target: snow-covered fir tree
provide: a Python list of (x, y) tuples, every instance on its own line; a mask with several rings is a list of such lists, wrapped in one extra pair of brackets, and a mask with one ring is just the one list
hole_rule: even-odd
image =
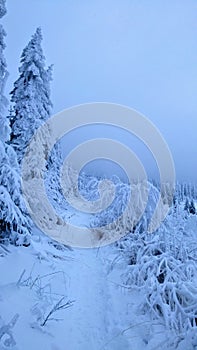
[[(5, 112), (8, 102), (4, 95), (4, 89), (8, 73), (6, 67), (6, 63), (3, 52), (5, 48), (4, 38), (5, 32), (1, 24), (0, 27), (0, 241), (9, 240), (15, 244), (20, 244), (29, 245), (29, 240), (30, 222), (28, 218), (24, 204), (22, 195), (20, 191), (21, 185), (20, 186), (19, 168), (16, 154), (13, 148), (6, 143), (9, 141), (10, 133), (9, 121), (5, 116)], [(0, 3), (0, 18), (4, 16), (6, 12), (5, 1), (1, 0)]]
[(23, 157), (26, 148), (36, 129), (50, 116), (52, 104), (50, 100), (50, 82), (52, 78), (51, 75), (51, 67), (45, 70), (45, 59), (41, 45), (42, 39), (41, 29), (38, 28), (30, 41), (23, 51), (21, 58), (21, 65), (19, 69), (20, 76), (14, 84), (14, 88), (11, 93), (11, 100), (13, 103), (13, 110), (14, 112), (10, 118), (12, 131), (11, 136), (11, 142), (17, 153), (19, 164)]
[[(11, 143), (16, 151), (19, 163), (20, 164), (31, 139), (37, 129), (50, 117), (52, 108), (52, 103), (50, 99), (50, 83), (52, 79), (52, 65), (45, 69), (45, 59), (41, 45), (42, 41), (42, 36), (41, 29), (38, 28), (30, 41), (23, 51), (21, 58), (21, 65), (19, 69), (20, 75), (16, 82), (14, 84), (14, 88), (11, 94), (11, 101), (13, 105), (12, 113), (10, 115), (10, 121), (12, 130), (11, 137)], [(58, 142), (51, 151), (48, 161), (47, 172), (47, 184), (49, 188), (54, 190), (53, 197), (55, 197), (59, 188), (58, 176), (59, 178), (59, 168), (61, 161), (61, 154)], [(46, 139), (43, 143), (46, 141), (49, 135), (42, 135)]]

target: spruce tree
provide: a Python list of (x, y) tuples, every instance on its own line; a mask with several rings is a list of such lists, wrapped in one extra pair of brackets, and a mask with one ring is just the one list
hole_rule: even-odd
[[(20, 76), (14, 84), (14, 88), (11, 94), (11, 101), (13, 104), (12, 113), (10, 113), (10, 119), (12, 131), (11, 136), (11, 143), (16, 151), (20, 166), (26, 150), (32, 137), (38, 128), (50, 117), (52, 109), (52, 103), (50, 99), (50, 83), (52, 79), (52, 65), (45, 69), (45, 59), (42, 48), (42, 36), (41, 29), (38, 28), (30, 41), (23, 51), (21, 57), (21, 65), (19, 69)], [(58, 181), (61, 158), (60, 145), (57, 143), (51, 151), (49, 159), (45, 160), (49, 163), (46, 168), (47, 172), (46, 180), (47, 186), (52, 194), (53, 199), (58, 196), (59, 186), (59, 181)], [(52, 130), (48, 130), (47, 135), (43, 135), (43, 147), (47, 146), (49, 135)], [(48, 148), (45, 153), (49, 154)], [(36, 166), (35, 158), (34, 161)]]
[[(20, 190), (21, 185), (20, 184), (19, 169), (16, 154), (11, 146), (7, 144), (10, 136), (10, 128), (8, 119), (5, 117), (5, 113), (8, 102), (4, 95), (4, 88), (8, 74), (6, 66), (6, 63), (3, 52), (5, 48), (4, 38), (5, 36), (5, 32), (1, 24), (0, 26), (0, 241), (10, 240), (13, 244), (20, 244), (29, 245), (29, 240), (30, 222), (28, 218), (22, 196)], [(6, 14), (5, 0), (0, 0), (0, 19)]]
[(23, 51), (21, 58), (21, 65), (19, 69), (20, 76), (14, 84), (14, 88), (11, 93), (11, 101), (13, 104), (13, 110), (14, 112), (10, 118), (12, 131), (11, 136), (11, 142), (17, 153), (19, 163), (21, 163), (25, 150), (36, 130), (42, 123), (48, 119), (51, 113), (52, 104), (50, 100), (50, 82), (52, 78), (51, 75), (51, 67), (45, 70), (45, 59), (41, 45), (42, 39), (41, 29), (38, 28), (30, 41)]

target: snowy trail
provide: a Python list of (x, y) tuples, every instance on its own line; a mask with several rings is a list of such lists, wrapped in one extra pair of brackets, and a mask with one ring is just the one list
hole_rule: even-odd
[[(26, 249), (22, 248), (14, 249), (13, 253), (6, 256), (2, 262), (14, 267), (11, 274), (2, 278), (2, 283), (0, 287), (0, 300), (4, 301), (4, 307), (1, 306), (3, 318), (7, 322), (15, 313), (19, 313), (20, 317), (16, 329), (15, 339), (18, 346), (17, 350), (22, 350), (28, 347), (31, 350), (38, 348), (49, 350), (99, 350), (104, 349), (104, 345), (107, 341), (109, 337), (109, 321), (108, 316), (112, 311), (110, 308), (110, 298), (106, 278), (105, 263), (96, 249), (76, 249), (72, 251), (57, 251), (50, 245), (48, 245), (48, 239), (44, 238), (41, 242), (34, 242), (31, 247)], [(27, 276), (34, 265), (33, 280), (38, 276), (50, 275), (43, 283), (43, 286), (50, 284), (53, 292), (65, 293), (66, 300), (75, 300), (73, 306), (54, 316), (63, 320), (59, 322), (53, 321), (48, 323), (45, 328), (32, 328), (37, 316), (32, 311), (45, 305), (45, 301), (36, 294), (34, 288), (28, 287), (23, 287), (17, 288), (15, 283), (23, 270), (24, 264), (26, 264)], [(52, 275), (56, 270), (64, 273), (66, 277), (66, 290), (63, 282), (62, 275)], [(34, 343), (29, 344), (28, 338), (22, 336), (23, 330), (34, 338)], [(52, 301), (51, 306), (49, 304), (49, 309), (54, 305), (55, 301)], [(9, 303), (5, 302), (10, 294)], [(12, 264), (17, 260), (17, 264)], [(43, 294), (44, 298), (48, 294)], [(10, 312), (7, 314), (8, 307)]]
[[(37, 240), (35, 235), (40, 233), (35, 231), (34, 240), (29, 248), (13, 248), (12, 254), (8, 254), (2, 261), (2, 269), (9, 265), (9, 275), (2, 276), (0, 287), (0, 306), (3, 319), (7, 323), (17, 312), (20, 316), (14, 331), (14, 335), (17, 346), (16, 350), (27, 349), (32, 350), (36, 348), (50, 350), (131, 350), (126, 335), (121, 335), (122, 330), (128, 326), (130, 317), (128, 313), (128, 299), (119, 286), (121, 270), (117, 269), (113, 270), (114, 255), (110, 247), (95, 249), (76, 249), (72, 250), (55, 248), (48, 237), (44, 236)], [(50, 322), (44, 327), (40, 327), (39, 315), (44, 316), (62, 296), (65, 295), (65, 300), (75, 300), (73, 306), (54, 315), (54, 317), (62, 320), (58, 322), (54, 320)], [(37, 287), (35, 283), (33, 288), (29, 286), (17, 287), (16, 282), (26, 266), (26, 272), (23, 279), (29, 277), (32, 270), (32, 282), (40, 275), (41, 285)], [(33, 343), (28, 343), (31, 338), (35, 339)], [(42, 287), (43, 292), (40, 296), (40, 287)], [(24, 337), (24, 333), (29, 335)]]
[(77, 349), (84, 350), (88, 349), (97, 350), (101, 349), (107, 338), (108, 329), (107, 328), (107, 312), (109, 305), (109, 298), (103, 262), (96, 250), (75, 250), (75, 256), (69, 267), (69, 271), (66, 271), (70, 278), (70, 282), (69, 293), (75, 301), (74, 306), (68, 310), (67, 319), (67, 331), (69, 335), (69, 350), (73, 350)]
[[(154, 344), (152, 324), (147, 316), (140, 316), (135, 313), (142, 300), (138, 292), (130, 291), (122, 287), (121, 275), (126, 269), (126, 264), (117, 256), (117, 252), (113, 251), (112, 247), (107, 247), (100, 249), (75, 249), (71, 251), (60, 247), (55, 248), (46, 236), (39, 241), (35, 240), (29, 248), (20, 247), (18, 248), (10, 247), (11, 253), (6, 255), (1, 261), (1, 269), (9, 271), (9, 274), (3, 274), (1, 278), (0, 291), (0, 306), (2, 322), (8, 323), (15, 314), (19, 313), (19, 318), (13, 330), (13, 335), (17, 345), (11, 350), (33, 350), (37, 349), (56, 350), (145, 350), (152, 350), (158, 343), (158, 339)], [(66, 301), (75, 300), (73, 306), (54, 315), (54, 319), (47, 323), (45, 327), (40, 326), (43, 319), (63, 294)], [(22, 280), (29, 278), (32, 270), (32, 280), (33, 284), (17, 286), (17, 281), (25, 266), (27, 271)], [(0, 340), (0, 350), (7, 350)], [(39, 284), (34, 283), (38, 279)]]

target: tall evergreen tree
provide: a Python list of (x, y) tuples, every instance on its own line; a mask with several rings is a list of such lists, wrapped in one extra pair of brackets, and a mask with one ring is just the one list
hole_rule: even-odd
[(14, 84), (14, 88), (11, 94), (11, 100), (13, 103), (13, 108), (14, 112), (10, 118), (12, 131), (11, 136), (11, 142), (17, 153), (19, 163), (21, 163), (26, 148), (35, 131), (43, 122), (47, 120), (50, 115), (52, 106), (50, 99), (50, 82), (52, 78), (51, 73), (51, 67), (45, 70), (45, 59), (41, 45), (42, 39), (41, 29), (38, 28), (30, 41), (23, 51), (21, 58), (21, 65), (19, 69), (20, 76)]
[[(52, 79), (52, 65), (45, 69), (45, 59), (41, 45), (42, 41), (42, 36), (41, 29), (38, 28), (30, 41), (23, 51), (21, 58), (21, 65), (19, 69), (20, 75), (16, 82), (14, 84), (14, 88), (11, 94), (11, 100), (13, 104), (13, 109), (10, 118), (12, 131), (11, 136), (11, 143), (16, 151), (17, 153), (19, 163), (20, 165), (25, 152), (26, 148), (35, 132), (50, 116), (52, 108), (52, 104), (50, 98), (50, 83)], [(51, 152), (48, 161), (47, 171), (48, 175), (46, 179), (47, 187), (53, 190), (52, 196), (53, 198), (58, 197), (59, 185), (59, 170), (61, 159), (60, 145), (57, 143)], [(46, 140), (49, 136), (48, 134), (43, 136)], [(53, 130), (48, 130), (50, 134)], [(43, 139), (43, 146), (45, 142)]]
[[(5, 36), (5, 32), (1, 24), (0, 27), (0, 240), (1, 242), (7, 239), (16, 244), (23, 244), (27, 245), (29, 242), (29, 238), (30, 222), (27, 216), (22, 196), (20, 192), (20, 182), (19, 171), (16, 154), (11, 146), (6, 143), (9, 141), (10, 131), (9, 122), (5, 115), (5, 111), (8, 103), (4, 95), (4, 89), (8, 73), (6, 67), (6, 63), (3, 52), (5, 48), (4, 38)], [(5, 0), (0, 0), (0, 19), (6, 14)]]

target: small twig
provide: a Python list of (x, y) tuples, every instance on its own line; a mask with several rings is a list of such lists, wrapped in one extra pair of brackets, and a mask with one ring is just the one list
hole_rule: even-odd
[(74, 301), (69, 301), (63, 304), (61, 304), (64, 299), (64, 297), (62, 297), (53, 307), (49, 312), (45, 318), (41, 325), (43, 328), (47, 322), (48, 321), (53, 319), (49, 317), (51, 316), (51, 315), (56, 312), (60, 310), (62, 310), (70, 307), (73, 306)]
[[(104, 349), (106, 349), (104, 348), (108, 345), (115, 339), (121, 335), (122, 335), (126, 332), (131, 329), (142, 325), (147, 323), (151, 323), (151, 321), (144, 321), (142, 322), (137, 324), (131, 325), (125, 329), (124, 329), (116, 334), (113, 338), (111, 338), (108, 342), (104, 344), (101, 350)], [(153, 325), (158, 325), (158, 323), (156, 324), (150, 324)]]
[(19, 286), (26, 271), (25, 269), (24, 269), (19, 278), (17, 282), (17, 287), (19, 287)]
[(112, 281), (108, 279), (107, 280), (108, 282), (118, 286), (122, 288), (124, 288), (130, 290), (134, 289), (134, 287), (126, 286), (128, 285), (123, 285), (119, 283)]
[(3, 244), (0, 244), (0, 247), (4, 250), (5, 250), (6, 253), (10, 253), (10, 249), (9, 251)]

